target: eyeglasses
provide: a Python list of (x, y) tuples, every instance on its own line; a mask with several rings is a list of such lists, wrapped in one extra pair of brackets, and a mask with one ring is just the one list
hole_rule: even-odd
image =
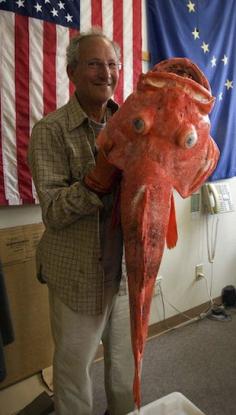
[(96, 60), (90, 60), (83, 62), (78, 62), (81, 64), (85, 64), (89, 70), (96, 72), (96, 71), (100, 71), (105, 68), (104, 67), (104, 66), (109, 69), (110, 72), (115, 72), (121, 70), (122, 66), (123, 65), (119, 62), (118, 62), (110, 61), (112, 62), (107, 62)]

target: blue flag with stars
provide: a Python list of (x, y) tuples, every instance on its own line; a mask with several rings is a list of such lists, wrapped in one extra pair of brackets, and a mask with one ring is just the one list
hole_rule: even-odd
[(236, 98), (235, 85), (236, 63), (235, 49), (236, 29), (236, 0), (146, 0), (147, 11), (148, 45), (151, 56), (151, 66), (164, 59), (172, 57), (187, 57), (197, 64), (207, 77), (211, 85), (212, 93), (215, 97), (215, 104), (211, 114), (211, 134), (218, 145), (221, 153), (220, 159), (216, 169), (210, 180), (224, 179), (236, 176)]

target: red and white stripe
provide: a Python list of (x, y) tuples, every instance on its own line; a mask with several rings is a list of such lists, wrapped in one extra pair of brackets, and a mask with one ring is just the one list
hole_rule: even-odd
[[(16, 205), (28, 203), (39, 203), (27, 164), (27, 150), (29, 138), (33, 125), (46, 114), (65, 104), (73, 91), (73, 87), (69, 82), (66, 72), (66, 47), (75, 30), (69, 29), (36, 19), (18, 15), (11, 12), (0, 11), (0, 76), (1, 82), (0, 121), (0, 205)], [(141, 0), (89, 0), (85, 2), (81, 0), (80, 21), (80, 30), (85, 31), (93, 25), (102, 27), (103, 31), (121, 45), (121, 60), (123, 64), (118, 87), (115, 94), (115, 99), (120, 103), (134, 90), (141, 68)]]

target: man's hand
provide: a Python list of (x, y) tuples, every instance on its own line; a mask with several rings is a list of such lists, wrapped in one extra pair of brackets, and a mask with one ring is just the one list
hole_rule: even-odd
[(110, 192), (114, 186), (120, 179), (121, 175), (121, 171), (110, 163), (108, 162), (107, 158), (103, 149), (99, 149), (96, 161), (96, 166), (91, 170), (89, 174), (85, 176), (84, 181), (86, 187), (99, 194), (105, 194)]

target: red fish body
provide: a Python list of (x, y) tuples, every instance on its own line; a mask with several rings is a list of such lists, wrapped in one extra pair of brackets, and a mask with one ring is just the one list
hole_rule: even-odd
[[(123, 175), (121, 183), (121, 217), (124, 239), (129, 290), (132, 344), (135, 363), (134, 396), (137, 407), (141, 406), (140, 389), (140, 379), (141, 365), (147, 333), (150, 308), (154, 286), (162, 257), (166, 239), (170, 247), (175, 245), (177, 238), (173, 199), (173, 188), (185, 198), (198, 189), (215, 168), (219, 155), (217, 147), (210, 136), (210, 126), (208, 115), (213, 105), (214, 99), (211, 94), (207, 80), (198, 68), (188, 60), (179, 58), (164, 62), (145, 75), (141, 75), (136, 92), (130, 95), (120, 109), (110, 120), (98, 139), (99, 147), (104, 149), (109, 162), (121, 170)], [(186, 78), (175, 69), (185, 69)]]

